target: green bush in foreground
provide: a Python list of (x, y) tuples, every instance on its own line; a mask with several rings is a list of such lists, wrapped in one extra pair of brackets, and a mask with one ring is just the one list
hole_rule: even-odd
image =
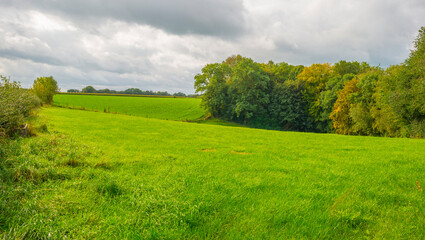
[(25, 124), (25, 120), (30, 116), (32, 110), (36, 108), (39, 105), (40, 101), (33, 93), (25, 89), (21, 88), (20, 84), (16, 82), (12, 82), (6, 78), (1, 75), (0, 90), (0, 137), (11, 136)]
[(57, 239), (59, 235), (63, 237), (76, 235), (74, 227), (71, 223), (59, 227), (54, 220), (62, 215), (67, 211), (74, 211), (72, 203), (67, 205), (68, 201), (60, 201), (56, 198), (52, 199), (47, 195), (56, 192), (66, 181), (78, 179), (78, 174), (81, 170), (81, 166), (85, 165), (84, 159), (90, 153), (86, 147), (75, 143), (62, 135), (46, 133), (32, 138), (19, 138), (6, 140), (0, 147), (0, 239)]

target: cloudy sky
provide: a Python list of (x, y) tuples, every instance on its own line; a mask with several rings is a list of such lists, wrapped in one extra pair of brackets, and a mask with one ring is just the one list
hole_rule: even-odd
[(0, 74), (20, 82), (28, 88), (36, 77), (53, 75), (62, 90), (73, 88), (80, 89), (88, 85), (119, 90), (134, 87), (146, 90), (193, 93), (193, 78), (206, 63), (219, 62), (234, 54), (240, 54), (260, 62), (272, 61), (306, 65), (343, 60), (352, 61), (365, 61), (373, 65), (389, 66), (403, 62), (407, 57), (420, 27), (425, 25), (425, 0), (419, 0), (202, 0), (72, 0), (0, 0)]

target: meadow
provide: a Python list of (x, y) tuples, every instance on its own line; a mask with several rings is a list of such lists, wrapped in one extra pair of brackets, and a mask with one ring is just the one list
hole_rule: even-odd
[(204, 110), (200, 108), (201, 99), (195, 98), (165, 97), (160, 97), (156, 96), (152, 97), (142, 96), (115, 96), (71, 94), (58, 94), (54, 96), (54, 104), (57, 106), (100, 111), (113, 113), (117, 113), (154, 118), (170, 120), (195, 120), (202, 117), (204, 114)]
[(2, 155), (7, 157), (8, 168), (0, 168), (0, 172), (6, 181), (0, 186), (0, 233), (4, 238), (139, 239), (361, 239), (367, 238), (390, 239), (422, 239), (425, 234), (425, 193), (421, 185), (425, 182), (424, 171), (425, 140), (346, 136), (340, 135), (273, 131), (256, 129), (198, 124), (108, 113), (51, 107), (42, 109), (37, 124), (41, 126), (46, 124), (48, 132), (41, 132), (35, 137), (12, 141)]

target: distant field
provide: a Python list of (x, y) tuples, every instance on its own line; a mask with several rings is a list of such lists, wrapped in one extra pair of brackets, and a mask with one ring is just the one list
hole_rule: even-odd
[[(425, 140), (343, 136), (339, 135), (287, 132), (197, 124), (60, 108), (46, 108), (41, 111), (42, 120), (47, 122), (49, 133), (37, 137), (23, 140), (17, 159), (23, 162), (17, 171), (31, 180), (36, 174), (29, 175), (30, 170), (42, 169), (40, 180), (34, 187), (27, 185), (18, 188), (4, 189), (0, 198), (5, 198), (11, 212), (0, 226), (6, 238), (19, 238), (24, 235), (30, 238), (42, 238), (51, 235), (52, 239), (67, 237), (71, 239), (274, 239), (422, 239), (425, 234), (425, 163), (424, 158)], [(6, 194), (17, 193), (16, 208), (9, 207), (15, 201)]]
[(85, 109), (126, 114), (153, 118), (173, 120), (194, 120), (204, 116), (204, 111), (200, 106), (201, 99), (193, 98), (154, 97), (136, 97), (124, 96), (80, 95), (58, 94), (54, 96), (54, 105), (79, 108), (85, 107)]

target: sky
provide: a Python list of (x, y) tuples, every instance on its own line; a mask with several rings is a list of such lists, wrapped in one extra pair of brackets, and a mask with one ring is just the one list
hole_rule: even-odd
[(314, 63), (334, 63), (340, 60), (366, 62), (384, 67), (401, 63), (408, 57), (420, 27), (425, 25), (425, 0), (419, 0), (210, 0), (119, 0), (0, 0), (0, 74), (20, 82), (23, 87), (30, 87), (36, 78), (42, 76), (53, 76), (63, 92), (72, 88), (81, 89), (89, 84), (98, 89), (108, 88), (118, 90), (137, 88), (144, 90), (193, 93), (194, 76), (208, 63), (221, 62), (231, 55), (239, 54), (259, 62), (286, 62), (290, 64), (308, 66)]

